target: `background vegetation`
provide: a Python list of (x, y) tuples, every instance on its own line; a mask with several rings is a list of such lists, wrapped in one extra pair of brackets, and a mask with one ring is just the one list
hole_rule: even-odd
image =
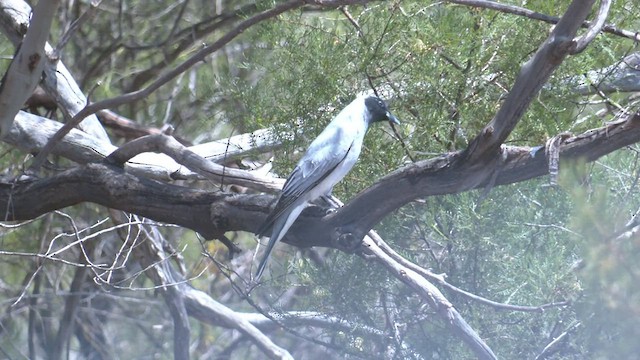
[[(355, 95), (374, 86), (390, 99), (390, 108), (403, 124), (396, 129), (401, 141), (386, 123), (371, 127), (358, 165), (333, 192), (345, 202), (386, 174), (407, 164), (464, 148), (494, 116), (522, 66), (546, 39), (553, 25), (519, 15), (446, 2), (392, 1), (337, 7), (313, 5), (293, 10), (250, 27), (234, 40), (142, 100), (112, 109), (147, 130), (172, 125), (176, 137), (188, 144), (197, 144), (267, 128), (274, 130), (273, 146), (267, 154), (256, 151), (226, 164), (244, 168), (259, 167), (273, 159), (272, 174), (285, 178), (307, 145)], [(631, 222), (640, 206), (638, 145), (630, 145), (593, 162), (561, 162), (559, 184), (551, 185), (548, 177), (492, 188), (418, 199), (403, 206), (374, 228), (402, 256), (437, 274), (445, 274), (448, 284), (497, 303), (532, 307), (525, 309), (493, 306), (443, 286), (439, 289), (501, 359), (633, 359), (640, 351), (640, 264), (640, 241)], [(172, 357), (173, 321), (153, 282), (135, 257), (117, 258), (123, 243), (106, 207), (85, 203), (46, 214), (26, 223), (7, 222), (2, 225), (0, 273), (0, 349), (7, 358), (164, 358)], [(131, 226), (119, 228), (135, 237), (147, 232), (159, 233), (177, 253), (189, 283), (236, 312), (279, 314), (295, 311), (316, 311), (350, 323), (347, 327), (320, 327), (310, 323), (269, 328), (264, 333), (296, 358), (385, 358), (463, 359), (475, 356), (452, 334), (432, 307), (374, 262), (358, 256), (328, 249), (303, 250), (283, 244), (276, 250), (269, 275), (247, 298), (242, 280), (250, 273), (256, 238), (249, 232), (226, 233), (243, 251), (229, 260), (227, 248), (217, 241), (206, 242), (193, 231), (130, 216)], [(100, 100), (142, 88), (204, 46), (215, 41), (242, 20), (278, 4), (273, 1), (182, 1), (103, 1), (71, 37), (60, 56), (90, 100)], [(550, 138), (564, 132), (577, 134), (638, 110), (637, 92), (577, 92), (587, 73), (614, 65), (636, 51), (637, 40), (602, 32), (582, 54), (568, 57), (539, 94), (508, 139), (506, 145), (541, 147)], [(208, 325), (192, 317), (190, 355), (200, 359), (260, 359), (265, 355), (239, 331)], [(91, 7), (87, 1), (62, 1), (54, 19), (50, 42), (55, 45), (76, 19)], [(640, 27), (640, 6), (634, 1), (615, 1), (606, 22), (633, 32)], [(5, 180), (20, 175), (30, 160), (26, 153), (3, 143), (1, 161)], [(560, 17), (570, 1), (503, 2)], [(89, 252), (94, 262), (120, 264), (110, 275), (78, 266)], [(86, 239), (58, 253), (65, 262), (24, 255), (62, 248), (80, 238)], [(135, 137), (124, 128), (106, 127), (112, 141), (118, 146)], [(52, 175), (75, 165), (67, 160), (52, 156), (44, 174)], [(179, 181), (178, 185), (212, 191), (220, 187), (207, 181)], [(73, 323), (64, 348), (53, 351), (64, 323)], [(1, 43), (5, 68), (15, 47), (7, 40)], [(60, 109), (46, 114), (42, 107), (32, 110), (49, 118), (63, 119)], [(70, 319), (65, 310), (73, 298), (75, 313)]]

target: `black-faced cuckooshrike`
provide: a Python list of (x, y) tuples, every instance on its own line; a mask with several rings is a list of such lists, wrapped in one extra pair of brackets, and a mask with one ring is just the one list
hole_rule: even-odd
[(371, 123), (387, 120), (399, 125), (399, 122), (389, 111), (381, 99), (372, 95), (361, 95), (354, 100), (337, 115), (311, 144), (308, 149), (286, 181), (281, 194), (275, 207), (267, 217), (257, 233), (261, 238), (267, 230), (272, 227), (271, 237), (257, 270), (255, 282), (261, 277), (274, 246), (286, 233), (305, 207), (311, 202), (324, 195), (330, 195), (333, 188), (353, 167), (359, 156), (366, 131)]

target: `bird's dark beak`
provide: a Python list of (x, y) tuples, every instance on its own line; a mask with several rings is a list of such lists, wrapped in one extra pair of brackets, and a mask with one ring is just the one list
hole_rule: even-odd
[(397, 125), (400, 125), (400, 123), (396, 117), (388, 111), (386, 112), (386, 116), (389, 121), (389, 122), (393, 123)]

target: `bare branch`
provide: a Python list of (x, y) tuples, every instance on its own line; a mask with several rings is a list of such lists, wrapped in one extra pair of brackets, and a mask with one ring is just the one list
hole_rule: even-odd
[(434, 285), (425, 278), (413, 270), (400, 264), (388, 255), (378, 244), (383, 240), (373, 232), (371, 233), (374, 237), (367, 236), (363, 241), (363, 247), (374, 254), (387, 270), (399, 280), (407, 285), (411, 288), (436, 311), (450, 330), (464, 341), (471, 349), (478, 359), (498, 359), (491, 349), (468, 324), (455, 308)]
[(600, 0), (600, 5), (599, 10), (596, 16), (596, 20), (590, 24), (588, 29), (586, 33), (575, 39), (575, 47), (571, 50), (571, 54), (577, 54), (583, 51), (595, 38), (599, 34), (603, 27), (607, 18), (611, 4), (611, 0)]
[(108, 156), (105, 161), (115, 164), (121, 167), (136, 155), (147, 152), (161, 152), (173, 158), (176, 162), (185, 166), (191, 170), (217, 183), (222, 184), (229, 183), (267, 191), (281, 188), (283, 184), (281, 179), (274, 178), (267, 183), (268, 179), (254, 175), (246, 171), (241, 170), (224, 166), (208, 161), (194, 152), (186, 148), (173, 138), (165, 135), (149, 135), (132, 141), (120, 147)]
[[(58, 59), (52, 58), (44, 62), (44, 76), (41, 84), (48, 94), (53, 97), (63, 112), (69, 117), (73, 116), (86, 106), (87, 100), (67, 68)], [(20, 44), (28, 28), (31, 9), (27, 3), (21, 0), (0, 0), (0, 29), (15, 46)], [(107, 134), (95, 116), (89, 116), (78, 128), (102, 141), (109, 142)], [(48, 56), (52, 54), (52, 47), (46, 43), (44, 53)]]
[(542, 360), (547, 358), (555, 353), (559, 350), (559, 346), (562, 342), (566, 340), (567, 336), (574, 332), (576, 330), (583, 324), (579, 321), (575, 321), (569, 325), (567, 329), (562, 333), (553, 339), (541, 352), (538, 356), (536, 356), (535, 360)]
[(203, 322), (216, 326), (222, 326), (236, 329), (251, 338), (251, 340), (272, 358), (283, 359), (293, 359), (287, 351), (277, 346), (266, 336), (245, 318), (214, 300), (209, 296), (201, 291), (192, 288), (185, 285), (184, 288), (187, 308), (191, 316)]
[[(378, 246), (393, 259), (404, 266), (422, 275), (428, 280), (433, 281), (451, 291), (484, 305), (490, 306), (497, 310), (501, 310), (527, 312), (543, 312), (546, 308), (566, 306), (570, 303), (566, 301), (550, 303), (537, 306), (531, 306), (517, 305), (502, 303), (487, 299), (459, 288), (446, 282), (444, 275), (435, 274), (409, 261), (394, 251), (389, 245), (382, 241), (378, 241)], [(369, 232), (370, 237), (375, 238), (379, 235), (373, 231)]]
[[(187, 149), (208, 160), (217, 161), (229, 160), (258, 149), (262, 151), (275, 147), (279, 143), (271, 141), (272, 137), (270, 130), (260, 130), (253, 133), (234, 136), (230, 138), (197, 145)], [(14, 125), (4, 141), (18, 148), (31, 153), (36, 153), (42, 149), (53, 135), (62, 127), (61, 123), (20, 111), (16, 117)], [(114, 152), (118, 148), (107, 142), (103, 142), (81, 131), (73, 129), (54, 149), (54, 153), (81, 164), (101, 161), (109, 154)], [(135, 157), (125, 165), (126, 169), (139, 175), (164, 181), (172, 181), (182, 179), (201, 179), (205, 178), (187, 169), (166, 155), (162, 154), (151, 154), (147, 153)], [(249, 171), (227, 168), (212, 163), (206, 166), (212, 172), (208, 178), (229, 179), (229, 176), (243, 178), (242, 182), (249, 187), (255, 186), (262, 191), (272, 192), (281, 188), (285, 180), (269, 177), (265, 177)]]
[(10, 130), (15, 117), (42, 77), (45, 59), (45, 44), (49, 35), (51, 25), (58, 5), (58, 1), (50, 0), (40, 0), (35, 8), (31, 19), (29, 28), (10, 65), (2, 80), (0, 87), (0, 137), (5, 136)]
[(87, 21), (93, 17), (96, 11), (102, 0), (92, 0), (90, 4), (88, 9), (80, 15), (80, 17), (73, 22), (60, 39), (54, 50), (53, 49), (55, 56), (59, 56), (62, 50), (66, 45), (67, 43), (80, 27)]
[(541, 46), (530, 60), (523, 64), (519, 73), (503, 104), (493, 119), (468, 146), (469, 159), (465, 161), (476, 162), (484, 156), (495, 154), (499, 147), (507, 138), (529, 106), (532, 100), (552, 74), (570, 52), (574, 45), (574, 38), (577, 31), (588, 15), (595, 0), (589, 0), (587, 4), (583, 1), (574, 0), (570, 5), (548, 38)]

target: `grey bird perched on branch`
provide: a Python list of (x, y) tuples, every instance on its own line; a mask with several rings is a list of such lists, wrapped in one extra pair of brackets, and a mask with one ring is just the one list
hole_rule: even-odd
[(349, 172), (356, 162), (359, 156), (366, 131), (371, 123), (386, 120), (399, 125), (398, 119), (391, 114), (382, 100), (376, 96), (370, 95), (361, 95), (344, 108), (311, 144), (308, 149), (286, 181), (281, 194), (275, 207), (267, 217), (257, 233), (259, 237), (264, 236), (268, 229), (272, 228), (271, 236), (265, 252), (261, 260), (256, 273), (255, 282), (261, 277), (274, 246), (286, 233), (305, 207), (311, 202), (322, 196), (328, 196), (336, 184)]

